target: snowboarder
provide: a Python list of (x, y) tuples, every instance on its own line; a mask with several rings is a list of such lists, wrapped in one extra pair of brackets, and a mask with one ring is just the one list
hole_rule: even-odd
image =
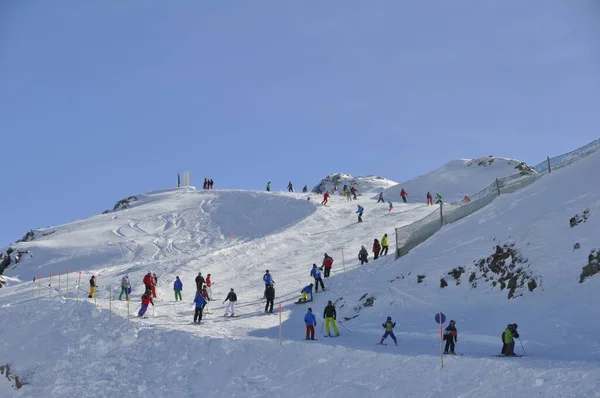
[(328, 305), (324, 308), (323, 317), (325, 320), (325, 327), (327, 334), (327, 336), (332, 337), (330, 331), (330, 324), (337, 335), (334, 336), (339, 336), (339, 331), (335, 323), (336, 317), (336, 311), (334, 306), (331, 301), (328, 301)]
[(325, 269), (324, 270), (324, 277), (327, 278), (330, 276), (330, 272), (334, 261), (332, 257), (328, 256), (327, 252), (326, 254), (325, 252), (321, 268)]
[(92, 275), (89, 281), (90, 286), (90, 290), (88, 298), (93, 298), (95, 293), (96, 283), (96, 276), (94, 275)]
[(153, 298), (156, 298), (157, 296), (156, 291), (156, 287), (158, 280), (156, 273), (153, 273), (152, 276), (152, 282), (151, 289)]
[(361, 248), (358, 255), (358, 259), (361, 261), (361, 265), (368, 263), (368, 252), (364, 245), (361, 245)]
[(122, 299), (124, 293), (126, 297), (126, 301), (129, 301), (129, 292), (131, 288), (131, 287), (128, 275), (126, 275), (122, 278), (121, 283), (121, 291), (119, 297), (120, 302)]
[(327, 191), (324, 193), (323, 200), (321, 203), (323, 205), (327, 205), (329, 197), (330, 197), (329, 193)]
[(383, 202), (381, 203), (384, 203), (385, 202), (383, 196), (383, 191), (381, 191), (379, 195), (379, 197), (377, 203)]
[(381, 245), (382, 249), (381, 252), (381, 256), (384, 256), (388, 254), (389, 245), (387, 233), (381, 238)]
[[(312, 283), (303, 288), (301, 291), (302, 295), (303, 295), (299, 300), (299, 302), (313, 301), (313, 295), (312, 291), (313, 285)], [(310, 295), (310, 300), (308, 300), (308, 296)]]
[(307, 185), (305, 185), (302, 190), (303, 193), (307, 193), (308, 191)]
[(272, 181), (268, 181), (267, 185), (266, 186), (266, 191), (269, 192), (270, 192), (271, 182)]
[(224, 305), (226, 301), (229, 301), (229, 303), (224, 316), (235, 316), (234, 313), (235, 308), (234, 308), (237, 301), (237, 296), (235, 293), (233, 288), (231, 288), (226, 298), (223, 302)]
[(359, 223), (362, 222), (362, 217), (364, 210), (364, 209), (361, 205), (357, 205), (357, 209), (356, 213), (358, 213), (358, 221)]
[(205, 280), (200, 271), (195, 279), (196, 287), (197, 292), (198, 291), (201, 290), (203, 285), (205, 284)]
[(357, 187), (352, 186), (354, 187), (351, 187), (350, 191), (352, 195), (354, 200), (357, 200), (356, 193), (359, 191), (355, 188)]
[(201, 323), (203, 313), (203, 309), (204, 307), (207, 303), (206, 299), (202, 296), (202, 291), (198, 290), (195, 297), (194, 301), (195, 305), (194, 317), (193, 322), (196, 323)]
[(273, 313), (274, 300), (275, 296), (275, 290), (273, 286), (272, 285), (268, 285), (265, 290), (266, 303), (265, 308), (265, 313)]
[(176, 281), (175, 279), (174, 283), (175, 301), (179, 301), (178, 300), (182, 301), (182, 294), (181, 292), (183, 288), (183, 285), (179, 277), (180, 276), (176, 276)]
[(211, 301), (212, 299), (212, 291), (211, 287), (212, 285), (211, 274), (207, 274), (207, 276), (205, 282), (207, 288), (207, 292), (209, 297), (208, 300)]
[(308, 340), (315, 340), (314, 333), (315, 335), (316, 318), (314, 314), (312, 312), (312, 308), (309, 307), (307, 312), (304, 317), (304, 321), (306, 325), (306, 335), (305, 339)]
[(374, 260), (378, 259), (379, 258), (379, 254), (381, 250), (381, 247), (379, 242), (378, 239), (374, 239), (372, 250), (374, 254)]
[(389, 205), (388, 209), (388, 213), (391, 213), (393, 209), (393, 205), (391, 201), (389, 201), (388, 204)]
[(295, 192), (293, 190), (293, 185), (290, 180), (287, 187), (288, 191), (289, 192), (293, 192), (291, 193)]
[(407, 203), (407, 193), (404, 189), (403, 187), (400, 194), (400, 196), (401, 196), (404, 203)]
[(433, 198), (431, 193), (429, 191), (427, 194), (427, 205), (433, 205)]
[(318, 292), (319, 287), (319, 283), (320, 284), (323, 291), (325, 291), (325, 289), (323, 281), (321, 275), (321, 273), (316, 264), (313, 264), (312, 271), (311, 269), (310, 276), (314, 277), (315, 283), (315, 292)]
[(138, 313), (138, 317), (142, 317), (145, 313), (147, 310), (149, 304), (152, 304), (154, 307), (154, 303), (153, 301), (150, 292), (146, 292), (142, 295), (141, 300), (142, 302), (141, 307)]
[(436, 204), (443, 204), (443, 201), (441, 196), (438, 192), (436, 195)]
[(385, 328), (385, 332), (381, 339), (379, 343), (382, 346), (384, 341), (389, 335), (393, 340), (396, 346), (397, 344), (397, 340), (394, 334), (393, 329), (396, 325), (396, 323), (392, 321), (392, 320), (391, 316), (388, 316), (386, 322), (381, 325)]
[(145, 287), (145, 293), (150, 293), (151, 295), (152, 289), (152, 274), (153, 273), (149, 272), (144, 276), (143, 281), (143, 283)]
[(446, 328), (444, 334), (444, 338), (446, 341), (444, 352), (446, 354), (450, 354), (455, 355), (455, 344), (457, 341), (457, 330), (455, 326), (455, 320), (450, 320), (449, 324)]
[(505, 330), (502, 334), (502, 339), (503, 345), (502, 350), (502, 354), (506, 356), (517, 356), (514, 352), (514, 339), (519, 337), (517, 330), (517, 324), (509, 324)]

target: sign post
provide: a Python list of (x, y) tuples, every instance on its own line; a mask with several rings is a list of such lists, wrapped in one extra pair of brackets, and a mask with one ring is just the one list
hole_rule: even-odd
[(442, 328), (443, 324), (446, 320), (446, 316), (441, 312), (440, 312), (436, 314), (434, 318), (437, 323), (439, 324), (440, 336), (440, 353), (441, 369), (443, 369), (443, 346), (442, 348), (443, 342), (443, 333)]

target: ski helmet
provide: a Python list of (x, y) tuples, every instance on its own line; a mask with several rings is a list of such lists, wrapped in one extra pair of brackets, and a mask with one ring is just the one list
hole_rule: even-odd
[(264, 271), (267, 273), (269, 273), (269, 270)]
[(513, 326), (515, 329), (519, 326), (515, 323), (514, 322)]
[(387, 320), (391, 320), (392, 319), (390, 315), (389, 317), (388, 315)]
[(455, 321), (454, 320), (450, 320), (449, 324), (450, 323), (451, 324), (455, 324)]

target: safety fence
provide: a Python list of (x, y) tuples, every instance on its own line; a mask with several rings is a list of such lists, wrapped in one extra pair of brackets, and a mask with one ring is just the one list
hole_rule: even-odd
[(411, 224), (395, 229), (396, 235), (396, 258), (406, 255), (411, 250), (425, 241), (445, 225), (455, 222), (485, 207), (501, 194), (509, 194), (521, 189), (533, 183), (546, 174), (552, 171), (566, 166), (594, 152), (600, 148), (600, 138), (588, 144), (568, 153), (551, 158), (549, 157), (544, 161), (532, 168), (524, 167), (522, 171), (511, 175), (496, 179), (477, 193), (470, 195), (468, 203), (456, 202), (441, 205), (425, 217)]

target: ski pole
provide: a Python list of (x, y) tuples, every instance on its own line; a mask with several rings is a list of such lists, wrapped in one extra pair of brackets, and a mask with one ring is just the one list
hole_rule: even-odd
[(522, 347), (523, 353), (525, 356), (526, 354), (526, 353), (522, 342), (520, 338), (519, 337), (519, 341)]
[(344, 326), (344, 325), (340, 320), (339, 324), (345, 329), (349, 332), (350, 332), (348, 328)]
[(324, 319), (322, 323), (321, 322), (321, 326), (320, 333), (324, 332), (323, 331), (323, 329), (325, 321)]

